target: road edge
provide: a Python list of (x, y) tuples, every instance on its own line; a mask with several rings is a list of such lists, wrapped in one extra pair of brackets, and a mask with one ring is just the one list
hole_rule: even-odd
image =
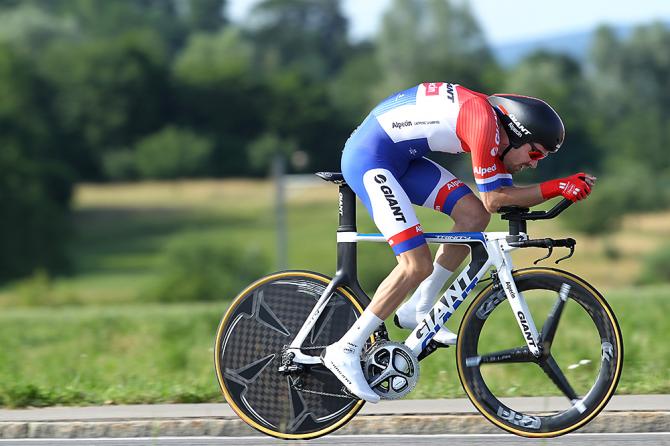
[[(128, 438), (178, 436), (197, 436), (230, 437), (262, 435), (237, 418), (223, 417), (204, 418), (109, 420), (0, 422), (0, 439), (92, 438)], [(344, 427), (330, 435), (401, 434), (487, 434), (504, 432), (479, 415), (421, 414), (423, 415), (358, 415)], [(584, 433), (623, 433), (662, 432), (667, 431), (670, 424), (670, 411), (619, 411), (601, 413), (596, 419), (577, 431)]]

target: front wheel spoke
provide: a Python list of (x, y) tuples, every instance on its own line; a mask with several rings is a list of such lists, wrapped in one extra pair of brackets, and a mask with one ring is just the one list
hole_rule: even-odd
[(537, 359), (532, 354), (526, 345), (509, 349), (495, 352), (482, 355), (480, 359), (480, 364), (487, 363), (516, 363), (533, 362)]
[(542, 328), (541, 339), (542, 343), (545, 344), (545, 349), (550, 348), (554, 338), (567, 298), (570, 288), (568, 284), (563, 284), (558, 294), (557, 300), (547, 318)]
[(554, 356), (549, 356), (546, 360), (541, 362), (540, 366), (543, 370), (570, 401), (579, 399), (578, 395), (577, 395), (553, 357)]

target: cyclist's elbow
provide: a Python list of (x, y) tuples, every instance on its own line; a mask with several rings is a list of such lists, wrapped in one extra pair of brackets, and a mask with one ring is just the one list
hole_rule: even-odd
[(501, 194), (496, 191), (489, 192), (485, 192), (481, 193), (481, 199), (485, 209), (489, 214), (493, 214), (497, 212), (500, 207), (503, 206)]

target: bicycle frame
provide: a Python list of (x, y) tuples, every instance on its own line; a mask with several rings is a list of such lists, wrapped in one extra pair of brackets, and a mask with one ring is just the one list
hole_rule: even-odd
[[(404, 342), (418, 357), (435, 335), (444, 325), (480, 280), (490, 268), (495, 268), (520, 329), (531, 353), (540, 357), (539, 334), (523, 295), (518, 292), (512, 276), (513, 265), (510, 254), (515, 248), (508, 243), (509, 232), (448, 232), (444, 233), (425, 233), (426, 241), (430, 243), (462, 244), (469, 246), (471, 253), (471, 261), (456, 278), (430, 311), (411, 333)], [(339, 224), (337, 232), (337, 272), (322, 294), (300, 330), (289, 346), (288, 351), (294, 354), (294, 362), (304, 364), (315, 364), (320, 362), (319, 358), (301, 353), (300, 347), (326, 306), (333, 291), (341, 286), (347, 287), (360, 296), (367, 296), (360, 286), (357, 276), (357, 242), (372, 242), (387, 243), (386, 239), (380, 234), (363, 234), (357, 232), (356, 221), (355, 194), (346, 184), (339, 182)], [(520, 232), (514, 240), (527, 239), (527, 234)]]

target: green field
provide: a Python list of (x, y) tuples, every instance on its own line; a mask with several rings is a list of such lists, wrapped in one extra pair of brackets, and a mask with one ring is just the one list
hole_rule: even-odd
[[(173, 239), (189, 235), (215, 240), (230, 240), (262, 251), (272, 264), (275, 246), (272, 187), (266, 182), (238, 181), (216, 182), (151, 183), (135, 185), (83, 186), (77, 190), (75, 220), (77, 229), (73, 247), (73, 276), (54, 278), (39, 272), (30, 279), (8, 285), (0, 291), (0, 340), (0, 405), (15, 407), (67, 404), (221, 401), (212, 366), (213, 340), (218, 322), (233, 295), (210, 302), (163, 304), (147, 301), (146, 294), (164, 275), (165, 248)], [(621, 231), (607, 238), (613, 247), (606, 251), (603, 240), (579, 237), (575, 258), (559, 266), (581, 275), (602, 291), (616, 312), (625, 337), (625, 367), (618, 393), (658, 393), (670, 391), (670, 347), (663, 341), (670, 328), (665, 316), (670, 312), (670, 286), (636, 289), (631, 286), (640, 268), (640, 257), (669, 235), (668, 214), (629, 217)], [(289, 267), (314, 269), (332, 275), (334, 268), (334, 230), (336, 223), (336, 189), (329, 185), (309, 184), (289, 188)], [(422, 380), (412, 396), (419, 399), (464, 395), (456, 375), (452, 349), (446, 349), (422, 361)], [(557, 393), (552, 387), (542, 386), (536, 371), (511, 369), (491, 372), (490, 380), (506, 395)], [(371, 291), (394, 263), (389, 247), (377, 245), (360, 247), (361, 282)], [(419, 214), (427, 231), (448, 230), (447, 218), (424, 210)], [(529, 226), (533, 236), (570, 235), (556, 221)], [(514, 345), (517, 328), (501, 319), (493, 332)], [(543, 252), (527, 250), (514, 255), (518, 267), (526, 267)], [(571, 339), (570, 327), (562, 325), (557, 336), (578, 347), (579, 339)], [(367, 216), (360, 210), (359, 231), (374, 230)], [(588, 354), (576, 347), (564, 363), (571, 364)], [(568, 371), (568, 377), (581, 373), (588, 375), (590, 364)], [(389, 325), (393, 339), (401, 340), (407, 333)], [(456, 329), (461, 310), (448, 325)], [(496, 217), (490, 229), (503, 229)]]
[[(0, 403), (10, 407), (37, 406), (59, 404), (100, 404), (221, 401), (213, 369), (213, 343), (217, 325), (227, 302), (212, 304), (170, 305), (146, 305), (45, 309), (6, 309), (0, 316), (0, 338), (4, 340), (0, 358)], [(670, 328), (666, 315), (670, 312), (669, 286), (632, 295), (628, 292), (612, 292), (607, 296), (619, 318), (625, 342), (625, 366), (618, 393), (670, 393), (670, 346), (661, 340)], [(434, 354), (421, 363), (421, 381), (411, 396), (417, 398), (464, 397), (455, 369), (453, 349), (444, 349)], [(506, 396), (559, 394), (535, 365), (510, 365), (491, 368), (491, 382)], [(576, 359), (588, 357), (581, 342), (572, 338), (583, 334), (567, 310), (556, 337), (556, 343), (563, 341), (576, 348), (566, 353)], [(493, 328), (508, 347), (521, 345), (519, 329), (501, 317)], [(566, 370), (566, 374), (577, 390), (584, 390), (584, 384), (578, 379), (591, 377), (593, 370)], [(393, 339), (402, 340), (410, 332), (397, 329), (387, 321)], [(576, 361), (558, 357), (559, 364), (566, 366)], [(458, 320), (447, 324), (456, 329)]]

